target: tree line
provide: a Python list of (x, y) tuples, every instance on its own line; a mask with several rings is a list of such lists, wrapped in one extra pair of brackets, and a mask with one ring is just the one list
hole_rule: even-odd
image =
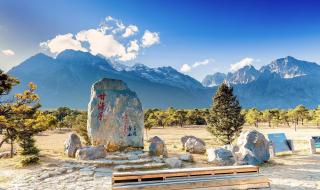
[[(251, 125), (258, 127), (263, 123), (267, 123), (268, 127), (279, 127), (280, 125), (284, 125), (288, 127), (294, 127), (296, 128), (299, 124), (304, 125), (307, 123), (312, 124), (319, 126), (320, 124), (320, 106), (315, 109), (307, 109), (304, 105), (299, 105), (292, 109), (270, 109), (260, 110), (256, 108), (242, 109), (241, 112), (244, 116), (246, 124)], [(210, 113), (210, 109), (174, 109), (172, 106), (167, 109), (148, 109), (144, 111), (144, 118), (145, 128), (149, 129), (153, 127), (178, 126), (183, 127), (187, 125), (207, 125), (207, 121), (209, 117)]]

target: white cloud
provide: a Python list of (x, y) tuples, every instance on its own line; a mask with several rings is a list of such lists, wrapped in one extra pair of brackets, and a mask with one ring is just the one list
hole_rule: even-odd
[(186, 72), (190, 72), (191, 70), (191, 66), (187, 64), (183, 64), (181, 68), (180, 67), (180, 71), (186, 73)]
[(76, 39), (80, 41), (81, 42), (88, 42), (89, 46), (90, 52), (94, 55), (100, 54), (106, 57), (120, 57), (126, 53), (125, 48), (122, 44), (115, 40), (113, 35), (106, 35), (100, 31), (95, 29), (91, 29), (89, 30), (85, 30), (80, 32), (76, 35)]
[(198, 61), (196, 62), (191, 66), (194, 68), (201, 66), (207, 65), (212, 62), (214, 62), (214, 60), (212, 59), (206, 59), (202, 61)]
[(144, 33), (144, 34), (142, 38), (142, 47), (149, 47), (155, 44), (161, 43), (160, 42), (160, 38), (159, 33), (155, 32), (151, 32), (148, 30), (147, 29)]
[(14, 51), (10, 49), (5, 49), (7, 50), (2, 50), (2, 53), (6, 56), (14, 56), (15, 54), (15, 52)]
[(127, 26), (123, 24), (120, 20), (115, 19), (109, 15), (99, 26), (98, 28), (93, 29), (83, 30), (75, 34), (67, 33), (69, 34), (59, 35), (50, 40), (40, 43), (41, 47), (48, 50), (53, 54), (57, 54), (67, 49), (79, 50), (84, 51), (88, 51), (95, 55), (100, 54), (108, 58), (112, 58), (117, 59), (121, 61), (129, 61), (135, 59), (138, 55), (141, 48), (140, 47), (146, 48), (151, 46), (160, 42), (160, 38), (158, 33), (146, 30), (142, 37), (141, 43), (139, 40), (142, 34), (138, 35), (134, 38), (129, 40), (128, 36), (132, 36), (139, 33), (138, 27), (132, 24)]
[(134, 25), (128, 25), (130, 26), (126, 27), (125, 32), (122, 36), (125, 38), (126, 38), (133, 35), (138, 32), (138, 27)]
[(138, 52), (140, 48), (138, 44), (138, 41), (136, 40), (132, 40), (132, 42), (131, 40), (127, 49), (128, 52), (133, 52), (134, 51)]
[(181, 68), (180, 67), (180, 71), (186, 73), (186, 72), (190, 72), (191, 70), (200, 66), (208, 65), (210, 63), (214, 62), (214, 59), (206, 59), (202, 61), (198, 61), (191, 65), (187, 64), (183, 64)]
[(254, 61), (254, 59), (249, 57), (247, 57), (234, 64), (232, 64), (230, 65), (230, 69), (233, 73), (234, 72), (248, 65), (252, 65), (252, 64)]
[(57, 54), (67, 49), (78, 50), (82, 51), (86, 51), (86, 49), (82, 47), (81, 43), (78, 40), (74, 39), (74, 38), (73, 34), (69, 33), (68, 34), (60, 35), (58, 35), (54, 38), (45, 42), (41, 42), (40, 45), (40, 47), (47, 49), (49, 49), (51, 53)]

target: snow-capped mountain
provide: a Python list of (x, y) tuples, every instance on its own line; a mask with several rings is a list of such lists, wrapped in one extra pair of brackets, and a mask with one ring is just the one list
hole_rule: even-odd
[[(291, 56), (287, 56), (287, 57), (274, 60), (269, 64), (264, 66), (257, 70), (251, 65), (246, 66), (232, 73), (230, 71), (223, 80), (218, 81), (211, 77), (214, 75), (208, 75), (203, 79), (202, 84), (207, 87), (215, 86), (220, 85), (224, 80), (229, 84), (237, 85), (238, 84), (247, 84), (256, 80), (264, 73), (265, 76), (269, 73), (276, 74), (280, 78), (286, 79), (304, 76), (309, 75), (316, 76), (320, 75), (320, 67), (317, 63), (299, 60)], [(223, 76), (223, 73), (219, 73), (219, 76)]]
[(246, 84), (251, 82), (255, 80), (259, 77), (260, 74), (258, 70), (256, 70), (252, 65), (248, 65), (232, 73), (228, 73), (226, 79), (226, 81), (230, 84)]
[(216, 72), (216, 73), (212, 75), (208, 75), (203, 79), (202, 84), (207, 87), (212, 87), (220, 85), (226, 78), (226, 74), (218, 72)]
[(174, 86), (186, 89), (192, 89), (203, 88), (203, 87), (200, 82), (189, 76), (181, 73), (171, 67), (165, 67), (151, 68), (146, 66), (142, 64), (137, 64), (133, 66), (132, 65), (131, 69), (127, 70), (128, 72), (143, 78), (152, 82), (163, 84), (171, 86)]
[(246, 84), (251, 82), (255, 80), (259, 77), (260, 74), (258, 70), (256, 70), (252, 65), (248, 65), (234, 72), (230, 72), (226, 74), (218, 72), (212, 75), (208, 75), (203, 79), (202, 84), (207, 87), (211, 87), (220, 85), (221, 83), (225, 81), (226, 82), (229, 84)]
[(281, 78), (293, 78), (302, 76), (307, 75), (319, 75), (320, 73), (320, 65), (317, 64), (312, 62), (304, 61), (296, 59), (295, 58), (291, 56), (286, 56), (288, 57), (278, 59), (265, 66), (263, 66), (260, 70), (261, 74), (263, 72), (277, 73)]
[(94, 56), (89, 53), (71, 50), (67, 50), (59, 54), (55, 59), (44, 54), (38, 54), (31, 57), (17, 66), (11, 69), (8, 73), (13, 76), (17, 77), (21, 83), (13, 89), (12, 93), (22, 92), (26, 88), (28, 83), (32, 82), (36, 83), (38, 87), (37, 92), (40, 96), (41, 102), (44, 108), (54, 108), (62, 106), (66, 106), (76, 108), (86, 109), (89, 98), (91, 85), (96, 81), (104, 77), (118, 79), (120, 79), (127, 83), (129, 87), (137, 93), (142, 103), (144, 108), (166, 108), (172, 106), (178, 108), (208, 108), (212, 103), (212, 98), (218, 85), (225, 81), (234, 86), (234, 91), (244, 108), (256, 107), (261, 109), (270, 108), (291, 108), (301, 104), (311, 108), (317, 107), (320, 103), (320, 66), (315, 63), (298, 60), (292, 57), (278, 59), (263, 67), (258, 71), (252, 66), (247, 66), (242, 68), (235, 72), (226, 74), (218, 73), (207, 77), (203, 82), (204, 86), (190, 76), (180, 73), (171, 67), (150, 68), (142, 64), (137, 64), (133, 66), (126, 66), (106, 59), (100, 56)]
[(51, 108), (64, 105), (76, 108), (85, 108), (89, 97), (91, 85), (96, 81), (104, 77), (124, 80), (130, 88), (137, 92), (138, 96), (142, 99), (144, 107), (167, 107), (171, 106), (182, 107), (200, 107), (207, 104), (198, 94), (205, 94), (206, 89), (198, 81), (187, 75), (180, 73), (171, 67), (150, 68), (141, 64), (137, 64), (131, 67), (127, 66), (107, 60), (99, 56), (94, 56), (88, 52), (84, 52), (71, 50), (64, 50), (55, 59), (44, 54), (38, 54), (31, 57), (19, 65), (10, 70), (9, 73), (19, 79), (21, 83), (18, 87), (14, 88), (13, 93), (20, 92), (26, 88), (28, 82), (32, 81), (38, 85), (38, 92), (42, 100), (41, 101), (45, 108)]

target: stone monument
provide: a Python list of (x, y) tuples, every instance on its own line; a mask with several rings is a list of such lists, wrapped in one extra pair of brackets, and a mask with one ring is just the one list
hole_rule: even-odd
[(142, 149), (143, 147), (144, 114), (142, 109), (142, 105), (135, 92), (131, 91), (123, 81), (112, 79), (104, 78), (92, 84), (90, 101), (88, 105), (88, 119), (87, 127), (88, 133), (93, 146), (101, 145), (105, 145), (107, 151), (120, 151), (128, 149)]

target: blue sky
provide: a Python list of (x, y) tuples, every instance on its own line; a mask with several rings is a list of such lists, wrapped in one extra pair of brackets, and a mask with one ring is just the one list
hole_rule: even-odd
[[(228, 72), (247, 64), (253, 64), (256, 68), (269, 63), (274, 59), (290, 55), (294, 57), (311, 61), (320, 62), (320, 1), (300, 0), (281, 1), (265, 0), (213, 0), (207, 1), (175, 0), (117, 0), (113, 1), (75, 0), (64, 1), (60, 0), (51, 1), (31, 0), (26, 1), (10, 0), (0, 0), (0, 69), (7, 70), (18, 64), (27, 58), (39, 52), (55, 55), (65, 47), (71, 47), (91, 52), (95, 54), (102, 54), (111, 59), (121, 61), (125, 64), (131, 65), (137, 62), (145, 64), (151, 67), (166, 66), (171, 66), (178, 70), (182, 69), (187, 74), (201, 80), (207, 74), (211, 74), (218, 71)], [(107, 27), (111, 26), (116, 29), (116, 23), (122, 24), (120, 32), (113, 34)], [(104, 23), (108, 31), (98, 38), (102, 29), (100, 23)], [(137, 27), (137, 29), (127, 33), (128, 37), (124, 34), (129, 25)], [(100, 44), (104, 42), (109, 44)]]

